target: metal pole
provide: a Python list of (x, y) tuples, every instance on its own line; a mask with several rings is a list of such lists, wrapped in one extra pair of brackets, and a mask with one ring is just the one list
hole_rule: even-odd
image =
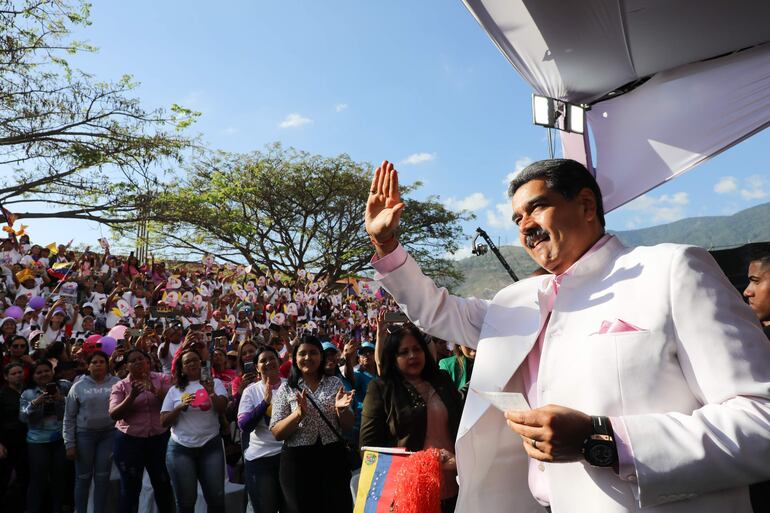
[(476, 231), (481, 237), (485, 239), (490, 249), (495, 255), (497, 257), (501, 264), (515, 282), (519, 280), (518, 278), (507, 262), (491, 239), (485, 231), (481, 227), (477, 227)]

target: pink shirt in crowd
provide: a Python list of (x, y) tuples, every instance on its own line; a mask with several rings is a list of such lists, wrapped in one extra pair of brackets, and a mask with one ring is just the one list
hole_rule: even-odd
[[(632, 481), (636, 480), (636, 472), (632, 449), (625, 425), (621, 418), (611, 416), (610, 420), (614, 433), (618, 451), (619, 464), (616, 470), (621, 479)], [(525, 392), (529, 403), (532, 408), (538, 408), (536, 388), (537, 379), (545, 331), (548, 323), (547, 318), (535, 344), (523, 363), (523, 377)], [(599, 249), (610, 239), (611, 235), (605, 235), (565, 272), (557, 276), (552, 276), (544, 282), (545, 290), (541, 290), (540, 299), (541, 303), (540, 307), (548, 312), (549, 318), (558, 289), (564, 279), (568, 278), (575, 268)], [(530, 459), (529, 472), (529, 486), (533, 495), (538, 502), (544, 505), (550, 505), (550, 488), (544, 471), (545, 467), (538, 460)], [(375, 280), (395, 270), (405, 263), (408, 254), (400, 244), (393, 252), (380, 259), (376, 255), (372, 258), (371, 265), (376, 269)], [(548, 304), (541, 304), (544, 300)]]
[[(162, 398), (171, 386), (170, 377), (164, 374), (151, 372), (150, 379), (155, 389), (161, 392), (161, 399), (154, 393), (146, 391), (137, 396), (124, 418), (116, 422), (116, 428), (127, 435), (144, 438), (161, 434), (168, 430), (161, 425), (160, 412), (163, 400)], [(110, 396), (110, 410), (122, 403), (129, 394), (132, 388), (130, 376), (114, 384)]]

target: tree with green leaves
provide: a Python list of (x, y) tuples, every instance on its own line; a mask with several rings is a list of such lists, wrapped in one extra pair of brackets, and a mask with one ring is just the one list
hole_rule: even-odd
[[(371, 174), (371, 165), (354, 162), (346, 155), (324, 157), (282, 147), (276, 144), (263, 151), (246, 154), (218, 153), (197, 159), (189, 168), (178, 189), (159, 195), (153, 204), (154, 217), (160, 223), (155, 232), (157, 250), (173, 250), (187, 255), (211, 253), (226, 261), (245, 262), (270, 270), (292, 274), (299, 269), (308, 269), (334, 279), (364, 271), (373, 253), (371, 243), (364, 229), (364, 213)], [(458, 249), (457, 241), (462, 235), (460, 221), (469, 218), (470, 214), (448, 211), (434, 196), (420, 201), (409, 196), (422, 184), (416, 183), (402, 188), (402, 195), (407, 205), (401, 224), (399, 239), (427, 273), (447, 283), (461, 279), (452, 262), (443, 256)]]
[[(89, 24), (89, 4), (78, 0), (0, 0), (0, 171), (0, 202), (20, 218), (47, 218), (52, 217), (94, 220), (110, 224), (135, 222), (137, 208), (156, 184), (155, 168), (166, 159), (177, 159), (182, 151), (190, 145), (190, 140), (179, 132), (195, 119), (196, 113), (175, 105), (167, 112), (161, 109), (147, 110), (130, 93), (137, 86), (128, 75), (115, 82), (97, 82), (93, 77), (70, 66), (66, 57), (95, 48), (72, 38), (72, 29)], [(21, 203), (32, 211), (20, 211), (14, 206)]]

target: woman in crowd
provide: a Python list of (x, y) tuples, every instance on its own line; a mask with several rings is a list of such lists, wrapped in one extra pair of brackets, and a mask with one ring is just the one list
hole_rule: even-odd
[(232, 391), (231, 386), (233, 379), (237, 378), (237, 373), (235, 370), (227, 368), (227, 360), (226, 351), (220, 348), (213, 350), (211, 364), (212, 362), (212, 376), (221, 380), (230, 393)]
[(114, 459), (120, 474), (120, 499), (118, 503), (118, 513), (137, 513), (144, 469), (148, 472), (154, 491), (154, 497), (160, 513), (169, 513), (173, 511), (173, 497), (168, 474), (165, 463), (165, 456), (168, 440), (168, 430), (161, 424), (160, 409), (170, 385), (168, 376), (150, 371), (150, 357), (146, 352), (136, 349), (131, 349), (125, 353), (121, 359), (128, 371), (128, 376), (114, 385), (110, 394), (109, 413), (110, 417), (117, 422), (113, 450)]
[(439, 368), (447, 372), (458, 390), (463, 390), (470, 381), (472, 373), (476, 350), (469, 347), (460, 345), (456, 345), (453, 350), (454, 354), (439, 361)]
[(62, 436), (62, 424), (65, 407), (65, 399), (70, 384), (64, 381), (55, 382), (53, 368), (48, 360), (39, 360), (32, 365), (31, 372), (34, 386), (22, 393), (20, 401), (20, 419), (28, 425), (26, 441), (28, 449), (30, 476), (27, 499), (27, 506), (29, 513), (42, 513), (46, 490), (50, 490), (51, 510), (55, 513), (61, 513), (65, 495), (66, 459)]
[[(20, 419), (20, 398), (25, 384), (24, 373), (29, 369), (17, 362), (4, 365), (3, 372), (5, 384), (0, 390), (0, 504), (3, 504), (3, 510), (9, 513), (22, 513), (25, 509), (26, 498), (25, 496), (29, 480), (28, 460), (26, 438), (27, 426)], [(9, 489), (11, 474), (15, 472), (15, 480), (13, 484), (13, 489)]]
[(457, 496), (456, 467), (454, 459), (454, 441), (456, 437), (462, 410), (462, 403), (460, 395), (448, 374), (440, 370), (430, 354), (423, 334), (411, 324), (395, 328), (385, 339), (382, 350), (380, 379), (371, 380), (363, 406), (360, 440), (361, 446), (405, 447), (412, 452), (430, 448), (440, 449), (444, 476), (441, 493), (443, 512), (453, 511)]
[(87, 513), (89, 493), (92, 480), (94, 485), (93, 506), (94, 513), (101, 513), (105, 511), (112, 461), (112, 448), (114, 441), (115, 421), (109, 416), (109, 401), (112, 387), (121, 380), (109, 373), (109, 356), (101, 351), (95, 351), (86, 357), (88, 373), (72, 386), (67, 397), (63, 429), (64, 440), (67, 458), (76, 462), (75, 505), (77, 513)]
[[(292, 367), (290, 377), (276, 392), (273, 404), (270, 428), (276, 439), (285, 442), (281, 452), (280, 465), (280, 483), (289, 513), (308, 513), (322, 511), (329, 513), (349, 513), (352, 509), (352, 499), (349, 489), (350, 474), (344, 444), (341, 440), (341, 432), (351, 429), (355, 416), (350, 408), (353, 392), (344, 392), (342, 382), (336, 376), (326, 376), (323, 371), (323, 346), (316, 336), (306, 335), (294, 346), (292, 354)], [(323, 462), (323, 468), (318, 468), (318, 462)]]
[(3, 367), (13, 363), (23, 366), (23, 383), (29, 383), (30, 369), (34, 361), (29, 354), (29, 345), (26, 338), (19, 335), (17, 335), (12, 338), (8, 347), (8, 352), (3, 358)]
[(249, 435), (248, 444), (244, 452), (245, 466), (245, 484), (254, 513), (276, 513), (283, 508), (283, 499), (279, 478), (280, 455), (282, 443), (277, 440), (269, 429), (271, 419), (273, 394), (284, 381), (280, 378), (279, 371), (280, 358), (273, 347), (263, 346), (257, 350), (255, 357), (257, 367), (261, 380), (245, 389), (242, 395), (238, 412), (238, 424), (244, 435)]
[(177, 513), (192, 513), (195, 509), (198, 483), (200, 483), (209, 513), (224, 513), (225, 507), (224, 482), (225, 476), (223, 447), (220, 432), (219, 415), (223, 413), (227, 405), (227, 392), (219, 378), (201, 380), (201, 358), (197, 351), (188, 348), (179, 356), (175, 366), (175, 386), (171, 388), (165, 398), (161, 411), (161, 421), (165, 427), (171, 427), (171, 436), (166, 455), (166, 462), (176, 499)]
[(46, 349), (52, 344), (62, 340), (67, 337), (66, 330), (66, 323), (67, 317), (63, 307), (64, 303), (60, 300), (53, 305), (43, 321), (42, 330), (44, 334), (38, 344), (39, 349)]
[(7, 346), (16, 334), (17, 330), (17, 322), (14, 318), (10, 317), (6, 317), (1, 319), (0, 320), (0, 346)]

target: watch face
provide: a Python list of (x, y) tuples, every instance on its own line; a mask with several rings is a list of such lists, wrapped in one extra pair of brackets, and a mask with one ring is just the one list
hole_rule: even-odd
[(600, 466), (611, 466), (614, 461), (614, 455), (611, 448), (608, 444), (598, 443), (589, 448), (589, 460), (593, 465)]

